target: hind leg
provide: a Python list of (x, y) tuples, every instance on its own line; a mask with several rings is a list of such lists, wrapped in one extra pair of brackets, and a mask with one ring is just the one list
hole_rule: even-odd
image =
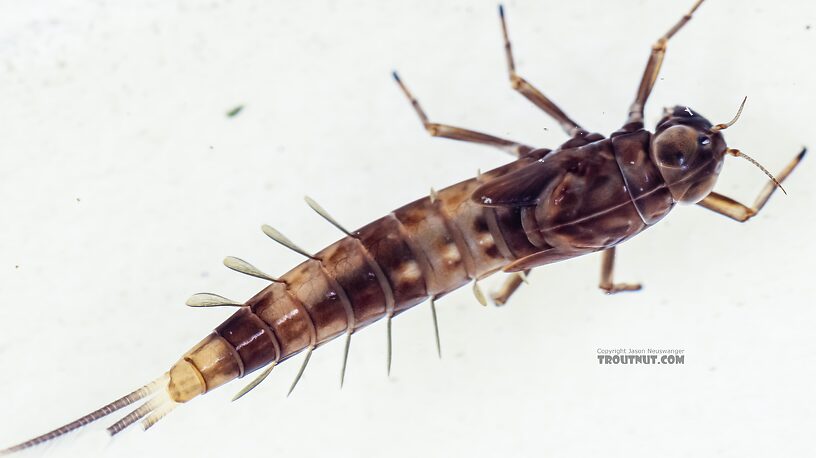
[(402, 81), (395, 71), (393, 76), (403, 92), (410, 102), (423, 125), (430, 135), (436, 137), (440, 137), (467, 142), (483, 144), (498, 148), (515, 156), (520, 157), (535, 149), (533, 147), (487, 134), (475, 131), (448, 125), (430, 122), (427, 116), (417, 100)]

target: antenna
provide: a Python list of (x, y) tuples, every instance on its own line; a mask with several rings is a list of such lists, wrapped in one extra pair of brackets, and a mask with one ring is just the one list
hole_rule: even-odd
[(725, 152), (734, 156), (743, 158), (747, 160), (763, 171), (782, 192), (787, 195), (786, 191), (775, 177), (764, 167), (755, 160), (737, 149), (728, 148)]
[(736, 114), (732, 120), (727, 123), (718, 124), (711, 128), (711, 132), (717, 132), (721, 130), (724, 130), (736, 123), (740, 116), (743, 110), (745, 104), (747, 100), (747, 96), (745, 96)]

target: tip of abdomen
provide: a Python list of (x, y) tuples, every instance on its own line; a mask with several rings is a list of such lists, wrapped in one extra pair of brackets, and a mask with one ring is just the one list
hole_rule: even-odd
[(168, 386), (168, 393), (173, 401), (182, 403), (211, 390), (243, 375), (243, 364), (235, 349), (219, 334), (214, 332), (207, 336), (183, 356), (169, 371), (170, 379)]

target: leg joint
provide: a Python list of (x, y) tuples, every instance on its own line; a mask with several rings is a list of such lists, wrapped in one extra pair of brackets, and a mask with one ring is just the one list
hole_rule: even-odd
[(440, 130), (440, 124), (436, 123), (425, 122), (424, 125), (425, 129), (430, 135), (435, 137), (439, 136)]
[(665, 37), (661, 37), (659, 40), (652, 45), (652, 50), (657, 52), (664, 51), (667, 49), (667, 45), (668, 39)]
[(521, 90), (524, 85), (526, 81), (516, 73), (512, 72), (510, 75), (509, 80), (510, 78), (511, 87), (515, 90)]
[(746, 222), (757, 214), (758, 212), (756, 209), (752, 208), (746, 208), (745, 212), (738, 218), (738, 221), (742, 222)]

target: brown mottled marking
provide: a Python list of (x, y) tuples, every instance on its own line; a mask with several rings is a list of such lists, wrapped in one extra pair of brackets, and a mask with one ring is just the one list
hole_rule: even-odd
[(437, 211), (437, 207), (440, 203), (438, 195), (433, 203), (430, 198), (420, 199), (395, 211), (394, 215), (400, 221), (411, 238), (415, 250), (421, 252), (423, 257), (426, 261), (428, 274), (426, 279), (428, 284), (427, 294), (431, 296), (438, 295), (467, 282), (469, 279), (460, 253), (453, 236), (445, 220)]
[(281, 351), (280, 362), (316, 341), (316, 335), (314, 331), (314, 326), (304, 307), (287, 292), (286, 285), (279, 283), (273, 283), (249, 300), (247, 304), (262, 320), (270, 326), (279, 340)]
[[(727, 147), (721, 132), (737, 121), (715, 125), (683, 105), (668, 109), (652, 135), (642, 123), (644, 105), (657, 79), (669, 39), (688, 22), (703, 0), (698, 0), (688, 13), (654, 44), (626, 124), (608, 138), (584, 130), (541, 92), (517, 74), (502, 7), (500, 14), (511, 86), (558, 121), (571, 138), (555, 150), (540, 149), (475, 131), (429, 122), (420, 105), (398, 77), (394, 76), (425, 127), (433, 135), (494, 146), (518, 156), (513, 162), (420, 199), (351, 233), (345, 230), (315, 204), (309, 204), (348, 235), (312, 257), (267, 225), (263, 231), (280, 243), (310, 258), (281, 277), (282, 283), (238, 259), (227, 263), (231, 268), (275, 282), (242, 305), (210, 294), (208, 306), (240, 306), (237, 312), (183, 356), (163, 377), (69, 424), (21, 444), (0, 451), (3, 456), (55, 438), (141, 400), (145, 402), (108, 429), (113, 435), (145, 416), (143, 425), (148, 428), (175, 406), (266, 365), (260, 381), (275, 364), (308, 347), (298, 379), (316, 346), (386, 315), (390, 342), (391, 317), (430, 297), (436, 297), (498, 270), (521, 271), (595, 251), (604, 251), (600, 287), (608, 293), (638, 289), (641, 285), (612, 282), (615, 245), (636, 235), (665, 216), (676, 203), (694, 203), (742, 222), (757, 214), (780, 184), (803, 159), (804, 150), (782, 171), (778, 180), (760, 166), (770, 179), (751, 207), (712, 191), (727, 154), (758, 163), (740, 151)], [(519, 275), (495, 299), (504, 302), (521, 283)], [(483, 294), (474, 287), (477, 297), (484, 303)]]
[[(474, 272), (476, 271), (475, 262), (468, 248), (463, 234), (461, 230), (451, 217), (451, 214), (446, 211), (444, 204), (437, 199), (434, 205), (431, 207), (435, 215), (438, 215), (450, 235), (455, 247), (465, 273), (468, 279), (474, 278)], [(448, 246), (447, 251), (450, 259), (451, 250)], [(437, 192), (437, 197), (440, 195)]]
[(387, 278), (394, 295), (395, 310), (409, 305), (415, 305), (427, 297), (425, 282), (423, 278), (409, 279), (400, 275), (400, 270), (405, 263), (416, 262), (415, 256), (402, 234), (399, 221), (390, 214), (356, 231), (357, 236), (368, 252), (380, 267)]
[(385, 312), (386, 297), (377, 275), (366, 256), (363, 247), (356, 238), (347, 237), (317, 253), (317, 257), (322, 258), (327, 274), (334, 278), (347, 295), (353, 316), (351, 321), (356, 329), (361, 327), (381, 317)]
[(304, 306), (308, 313), (316, 330), (316, 340), (315, 344), (319, 344), (345, 331), (348, 324), (346, 312), (338, 291), (333, 288), (325, 272), (321, 266), (321, 262), (310, 259), (301, 264), (281, 277), (282, 281), (286, 282), (288, 291)]
[(496, 250), (491, 250), (495, 244), (489, 232), (477, 232), (474, 228), (475, 220), (481, 217), (482, 208), (471, 201), (470, 196), (478, 186), (478, 182), (474, 180), (468, 180), (457, 186), (444, 189), (439, 192), (439, 198), (442, 210), (449, 215), (452, 222), (458, 229), (465, 243), (465, 249), (473, 263), (473, 271), (469, 273), (472, 278), (480, 278), (500, 267), (507, 260), (500, 256)]
[(228, 343), (234, 347), (240, 358), (243, 368), (242, 374), (251, 372), (266, 365), (273, 360), (277, 360), (280, 356), (277, 340), (268, 325), (248, 308), (243, 306), (240, 310), (216, 328), (216, 332), (224, 338)]
[[(393, 211), (389, 216), (397, 223), (396, 226), (400, 234), (411, 252), (414, 260), (402, 263), (398, 270), (397, 274), (400, 278), (399, 285), (408, 284), (421, 281), (424, 286), (424, 296), (420, 302), (429, 296), (434, 294), (433, 284), (435, 277), (430, 263), (428, 259), (428, 254), (414, 240), (412, 234), (400, 220)], [(430, 200), (429, 196), (421, 200)], [(395, 307), (398, 310), (402, 307)]]

